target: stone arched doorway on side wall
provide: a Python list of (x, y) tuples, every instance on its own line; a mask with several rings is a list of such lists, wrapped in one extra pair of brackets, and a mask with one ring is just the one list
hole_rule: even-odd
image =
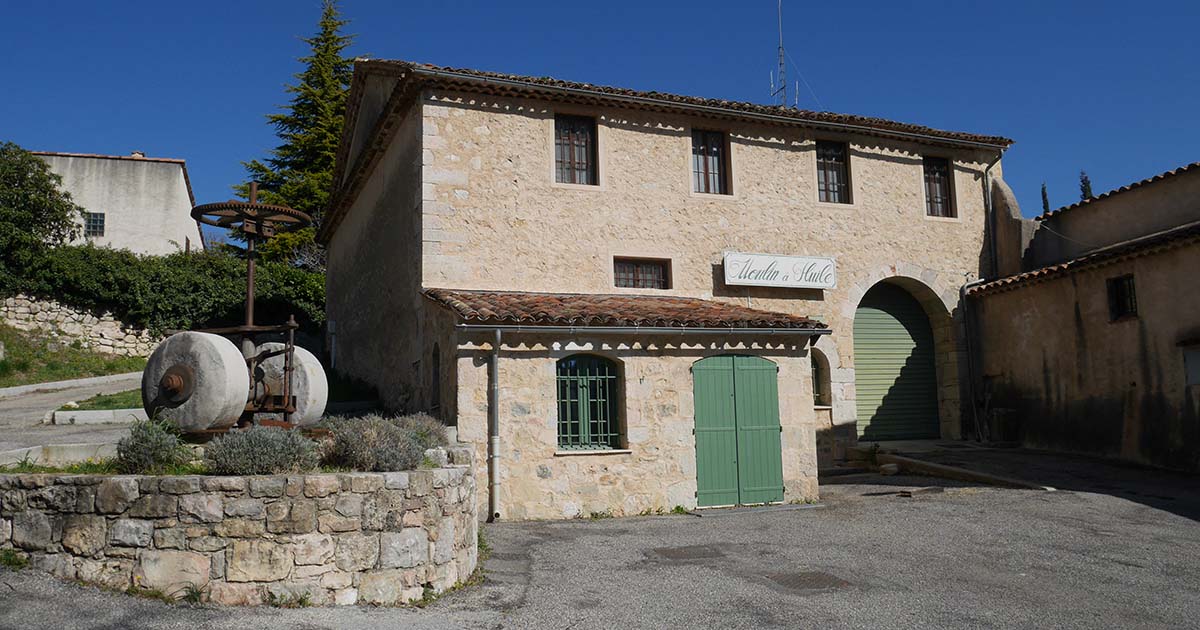
[(925, 273), (921, 279), (903, 276), (882, 277), (860, 289), (861, 293), (854, 304), (854, 402), (858, 439), (864, 441), (893, 439), (956, 438), (960, 435), (959, 390), (957, 341), (951, 309), (958, 295), (948, 289), (940, 295), (924, 281)]

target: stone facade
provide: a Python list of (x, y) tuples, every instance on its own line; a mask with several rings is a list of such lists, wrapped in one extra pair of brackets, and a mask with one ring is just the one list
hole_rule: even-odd
[(468, 450), (452, 451), (453, 466), (405, 472), (243, 477), (201, 477), (0, 475), (0, 549), (16, 549), (28, 556), (33, 566), (61, 577), (122, 590), (134, 585), (178, 597), (188, 587), (201, 588), (212, 602), (228, 605), (257, 605), (271, 598), (290, 600), (305, 596), (315, 605), (356, 604), (394, 605), (421, 599), (427, 587), (439, 593), (468, 578), (477, 565), (477, 527), (475, 486)]
[[(428, 410), (437, 399), (441, 416), (458, 424), (460, 437), (485, 452), (488, 342), (454, 331), (454, 320), (419, 295), (422, 288), (472, 289), (600, 294), (648, 293), (614, 286), (613, 257), (669, 258), (672, 287), (656, 294), (686, 296), (811, 317), (834, 330), (815, 345), (830, 364), (829, 409), (814, 410), (808, 350), (778, 353), (738, 339), (721, 339), (697, 349), (648, 339), (626, 344), (613, 339), (506, 340), (500, 359), (502, 480), (506, 514), (548, 519), (603, 509), (623, 513), (679, 504), (693, 508), (695, 483), (691, 377), (685, 367), (703, 356), (747, 349), (779, 363), (781, 407), (792, 404), (786, 421), (798, 432), (813, 432), (820, 414), (831, 454), (854, 442), (856, 413), (853, 325), (856, 309), (869, 288), (882, 281), (899, 285), (914, 296), (927, 313), (936, 344), (938, 416), (942, 438), (961, 437), (967, 378), (959, 290), (987, 272), (983, 178), (1001, 176), (996, 150), (940, 146), (865, 134), (673, 113), (425, 88), (394, 124), (397, 130), (329, 240), (328, 318), (337, 336), (333, 358), (339, 369), (376, 385), (390, 404)], [(565, 457), (554, 455), (553, 359), (573, 343), (601, 351), (647, 381), (625, 379), (630, 453)], [(724, 285), (721, 264), (724, 251), (836, 257), (838, 286), (826, 291)], [(591, 116), (597, 121), (599, 185), (585, 187), (554, 182), (554, 116), (561, 113)], [(716, 129), (728, 133), (732, 195), (698, 194), (690, 188), (691, 129)], [(815, 150), (817, 140), (843, 141), (849, 146), (852, 204), (819, 202)], [(948, 157), (952, 165), (956, 218), (926, 217), (922, 157)], [(816, 498), (816, 439), (811, 435), (793, 440), (785, 462), (789, 498)], [(349, 141), (350, 162), (375, 139), (364, 136), (377, 122), (362, 118), (383, 111), (382, 85), (367, 90)], [(390, 276), (382, 292), (377, 274), (385, 268)], [(556, 496), (552, 507), (539, 501), (546, 491)]]
[(21, 330), (42, 334), (57, 342), (68, 344), (77, 343), (84, 347), (95, 351), (126, 356), (149, 356), (161, 340), (145, 330), (127, 326), (107, 312), (97, 314), (49, 300), (43, 300), (23, 295), (18, 295), (0, 300), (0, 323)]

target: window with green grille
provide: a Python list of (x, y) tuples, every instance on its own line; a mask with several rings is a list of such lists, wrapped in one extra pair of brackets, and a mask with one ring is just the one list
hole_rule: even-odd
[(615, 363), (607, 359), (591, 355), (573, 355), (557, 361), (558, 437), (558, 446), (562, 449), (609, 449), (621, 447), (617, 400), (618, 369)]

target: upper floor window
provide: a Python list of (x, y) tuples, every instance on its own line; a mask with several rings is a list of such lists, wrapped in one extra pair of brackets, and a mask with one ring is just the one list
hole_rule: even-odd
[(670, 289), (669, 270), (670, 265), (668, 260), (654, 259), (614, 258), (614, 279), (616, 287), (635, 288)]
[(700, 193), (729, 194), (728, 167), (728, 146), (726, 134), (714, 131), (692, 130), (692, 148), (693, 190)]
[(850, 190), (850, 178), (847, 144), (838, 142), (818, 141), (816, 146), (819, 201), (834, 203), (851, 203)]
[(84, 237), (102, 237), (105, 233), (105, 213), (84, 212)]
[(594, 185), (598, 184), (597, 167), (597, 132), (595, 119), (590, 117), (567, 115), (555, 115), (555, 148), (556, 182), (571, 184)]
[(1110, 315), (1110, 321), (1137, 316), (1137, 303), (1134, 279), (1134, 275), (1126, 275), (1106, 280)]
[(939, 217), (956, 217), (956, 210), (953, 197), (953, 188), (951, 178), (952, 172), (949, 160), (945, 158), (935, 157), (925, 157), (923, 161), (926, 203), (928, 216)]
[(557, 361), (558, 445), (559, 449), (615, 449), (621, 446), (620, 424), (618, 418), (617, 389), (618, 369), (614, 362), (603, 357), (579, 354), (566, 357)]

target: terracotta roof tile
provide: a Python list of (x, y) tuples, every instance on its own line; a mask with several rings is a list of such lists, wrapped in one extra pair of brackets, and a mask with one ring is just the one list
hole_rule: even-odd
[(667, 296), (545, 293), (444, 289), (432, 288), (423, 292), (428, 298), (452, 311), (465, 321), (472, 323), (574, 326), (740, 328), (807, 329), (825, 329), (825, 325), (810, 318), (748, 308), (739, 305), (687, 297)]
[(361, 60), (356, 60), (356, 68), (389, 72), (393, 73), (411, 71), (423, 81), (453, 85), (457, 82), (492, 80), (506, 82), (508, 90), (569, 90), (601, 97), (625, 97), (643, 100), (645, 105), (663, 107), (703, 107), (720, 109), (735, 117), (739, 114), (767, 115), (793, 119), (797, 123), (819, 126), (823, 123), (833, 125), (845, 125), (883, 132), (924, 135), (949, 141), (982, 144), (994, 147), (1007, 147), (1014, 142), (1007, 137), (941, 130), (925, 126), (866, 116), (804, 110), (792, 107), (681, 95), (654, 91), (642, 91), (625, 88), (561, 80), (550, 77), (536, 77), (448, 67), (397, 60)]
[(1017, 289), (1023, 286), (1063, 276), (1078, 270), (1142, 256), (1200, 241), (1200, 222), (1194, 222), (1164, 231), (1106, 247), (1067, 261), (992, 281), (969, 289), (968, 294), (974, 296), (983, 295)]
[(1037, 217), (1036, 220), (1045, 220), (1067, 211), (1086, 206), (1100, 200), (1122, 193), (1126, 192), (1182, 174), (1195, 169), (1200, 169), (1200, 162), (1194, 162), (1121, 187), (1101, 194), (1095, 197), (1077, 202), (1057, 209), (1048, 211)]

